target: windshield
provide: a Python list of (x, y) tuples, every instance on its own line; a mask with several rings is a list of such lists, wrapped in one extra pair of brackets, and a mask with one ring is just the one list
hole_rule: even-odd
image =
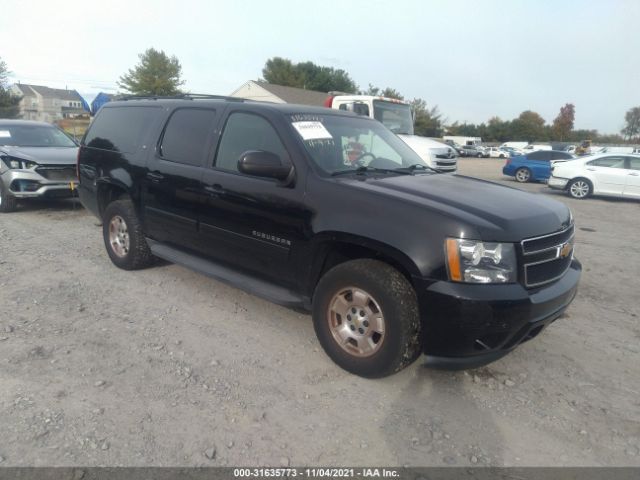
[(417, 164), (428, 168), (427, 164), (399, 138), (381, 124), (366, 118), (334, 115), (302, 115), (291, 115), (292, 125), (302, 139), (305, 147), (316, 165), (329, 174), (344, 171), (354, 171), (360, 167), (368, 167), (372, 169), (390, 169), (407, 168)]
[(0, 145), (8, 146), (27, 147), (76, 147), (76, 144), (65, 134), (60, 130), (52, 126), (40, 125), (0, 125)]
[(373, 100), (374, 118), (382, 123), (393, 132), (397, 134), (414, 135), (413, 120), (411, 109), (409, 105), (400, 103), (396, 103), (380, 100)]

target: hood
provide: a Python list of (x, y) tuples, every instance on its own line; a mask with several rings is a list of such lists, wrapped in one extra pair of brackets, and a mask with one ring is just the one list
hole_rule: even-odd
[(377, 178), (372, 177), (366, 180), (351, 178), (343, 180), (350, 183), (349, 188), (359, 188), (414, 204), (456, 219), (474, 229), (480, 234), (480, 240), (517, 242), (523, 239), (555, 232), (567, 227), (571, 220), (571, 214), (568, 208), (562, 203), (544, 196), (526, 192), (494, 183), (465, 176), (437, 174), (429, 175), (419, 174)]
[(35, 162), (41, 165), (75, 165), (77, 158), (78, 147), (22, 147), (4, 146), (0, 148), (0, 154), (6, 154), (18, 158)]
[(429, 138), (415, 135), (398, 135), (403, 141), (417, 153), (421, 155), (432, 153), (435, 154), (445, 154), (450, 153), (455, 156), (455, 151), (452, 147), (448, 145)]

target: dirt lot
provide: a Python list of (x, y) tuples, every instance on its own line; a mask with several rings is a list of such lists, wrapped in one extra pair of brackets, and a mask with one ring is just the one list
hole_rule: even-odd
[(596, 199), (574, 201), (539, 184), (519, 186), (499, 174), (503, 161), (462, 159), (460, 171), (556, 198), (572, 207), (577, 225), (577, 256), (583, 261), (584, 273), (578, 296), (566, 316), (538, 337), (496, 363), (475, 371), (451, 373), (431, 370), (418, 363), (389, 379), (364, 380), (339, 370), (319, 348), (309, 317), (274, 305), (177, 266), (167, 264), (136, 273), (115, 269), (105, 253), (96, 220), (72, 201), (32, 206), (0, 219), (0, 465), (390, 465), (640, 465), (640, 333), (638, 295), (640, 290), (639, 201)]

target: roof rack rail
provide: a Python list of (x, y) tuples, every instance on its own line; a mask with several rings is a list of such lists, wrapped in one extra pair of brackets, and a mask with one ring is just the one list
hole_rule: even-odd
[(240, 102), (245, 102), (247, 99), (236, 97), (218, 95), (187, 93), (168, 96), (129, 95), (119, 95), (115, 96), (114, 100), (124, 101), (133, 100), (154, 100), (177, 99), (189, 100), (208, 99), (213, 99)]

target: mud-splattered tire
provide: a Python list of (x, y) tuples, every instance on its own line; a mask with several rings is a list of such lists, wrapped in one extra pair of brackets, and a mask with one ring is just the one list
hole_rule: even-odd
[(7, 191), (0, 180), (0, 213), (9, 213), (15, 211), (17, 208), (17, 199)]
[(405, 277), (393, 267), (380, 261), (369, 259), (357, 259), (340, 264), (328, 271), (320, 280), (315, 290), (313, 301), (313, 319), (315, 331), (321, 345), (330, 358), (343, 369), (360, 376), (370, 378), (384, 377), (399, 371), (412, 363), (421, 353), (421, 337), (419, 313), (415, 291)]
[(132, 202), (128, 199), (120, 199), (109, 204), (105, 210), (103, 217), (103, 238), (107, 252), (112, 262), (118, 267), (125, 270), (135, 270), (145, 268), (153, 264), (155, 258), (152, 254), (145, 239), (142, 227)]

